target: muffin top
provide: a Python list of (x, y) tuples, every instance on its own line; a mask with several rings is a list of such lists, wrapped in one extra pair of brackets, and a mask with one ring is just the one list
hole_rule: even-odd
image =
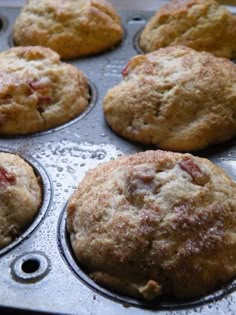
[(16, 20), (14, 26), (13, 37), (16, 45), (26, 46), (29, 45), (40, 45), (48, 47), (58, 52), (63, 59), (78, 57), (86, 55), (96, 54), (111, 48), (122, 40), (123, 34), (120, 18), (111, 4), (105, 0), (45, 0), (28, 0)]
[(89, 91), (87, 79), (82, 72), (75, 67), (61, 62), (59, 55), (55, 52), (48, 48), (37, 46), (33, 47), (15, 47), (1, 53), (0, 54), (0, 134), (13, 135), (26, 134), (44, 130), (58, 126), (74, 118), (84, 111), (88, 105), (89, 95)]
[(236, 185), (222, 170), (208, 160), (190, 155), (157, 150), (144, 152), (122, 157), (104, 164), (88, 172), (70, 199), (67, 208), (67, 226), (70, 234), (72, 247), (79, 262), (96, 282), (109, 288), (125, 294), (150, 300), (154, 299), (161, 295), (185, 298), (196, 297), (206, 294), (236, 275)]
[(207, 51), (212, 53), (217, 56), (222, 57), (232, 58), (236, 57), (236, 43), (233, 39), (236, 35), (236, 17), (228, 11), (225, 7), (218, 4), (217, 1), (211, 0), (172, 0), (160, 9), (156, 13), (146, 25), (141, 34), (140, 41), (140, 47), (146, 52), (150, 52), (162, 47), (177, 45), (184, 45), (192, 48), (198, 51)]
[(236, 65), (227, 59), (218, 57), (206, 52), (198, 52), (190, 48), (182, 46), (173, 46), (164, 48), (148, 54), (136, 56), (131, 59), (123, 71), (123, 81), (108, 91), (103, 102), (103, 107), (106, 121), (116, 133), (128, 139), (142, 143), (157, 145), (161, 148), (173, 151), (190, 151), (202, 149), (212, 144), (228, 140), (236, 134)]
[(41, 204), (42, 194), (38, 179), (30, 165), (17, 155), (13, 154), (0, 152), (0, 248), (2, 248), (15, 240), (15, 238), (21, 234), (33, 220), (39, 210)]

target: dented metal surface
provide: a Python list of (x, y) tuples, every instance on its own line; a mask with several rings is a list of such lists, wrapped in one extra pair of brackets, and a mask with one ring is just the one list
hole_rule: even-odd
[[(213, 315), (218, 314), (236, 314), (236, 282), (230, 283), (213, 294), (200, 299), (188, 301), (174, 301), (162, 300), (149, 304), (119, 295), (104, 289), (93, 283), (79, 267), (72, 254), (65, 227), (66, 215), (64, 209), (69, 197), (83, 177), (85, 172), (101, 163), (123, 154), (127, 154), (145, 150), (151, 147), (138, 145), (127, 141), (114, 134), (105, 123), (102, 110), (102, 100), (108, 89), (121, 81), (121, 71), (129, 59), (137, 53), (137, 34), (152, 14), (151, 12), (131, 11), (122, 11), (121, 15), (126, 33), (123, 43), (113, 50), (96, 56), (69, 61), (84, 71), (90, 82), (92, 97), (91, 104), (88, 110), (78, 118), (69, 123), (55, 129), (23, 137), (0, 137), (0, 151), (16, 152), (30, 163), (42, 178), (44, 189), (44, 199), (42, 208), (36, 220), (22, 236), (12, 244), (0, 251), (0, 306), (5, 307), (11, 307), (36, 311), (44, 311), (60, 314), (103, 315), (149, 315), (157, 312), (162, 315), (192, 315), (196, 313)], [(236, 141), (234, 140), (222, 145), (221, 144), (195, 154), (208, 158), (222, 167), (236, 181)], [(19, 13), (19, 8), (0, 8), (0, 51), (7, 49), (12, 45), (11, 35), (13, 22)]]

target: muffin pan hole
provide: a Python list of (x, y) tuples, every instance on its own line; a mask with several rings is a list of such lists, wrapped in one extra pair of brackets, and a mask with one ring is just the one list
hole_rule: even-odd
[(146, 19), (140, 15), (135, 15), (137, 16), (133, 16), (129, 21), (129, 24), (144, 24), (146, 23)]
[(3, 27), (3, 21), (1, 17), (0, 18), (0, 33), (2, 31)]
[(39, 163), (31, 157), (25, 155), (15, 151), (10, 148), (1, 148), (0, 151), (1, 152), (16, 154), (28, 163), (33, 169), (36, 176), (39, 180), (39, 183), (41, 187), (42, 198), (41, 205), (38, 212), (33, 220), (14, 241), (4, 247), (0, 251), (0, 257), (21, 243), (25, 238), (30, 236), (40, 223), (46, 214), (47, 211), (50, 206), (52, 197), (52, 185), (50, 179), (41, 164)]
[(7, 20), (4, 16), (0, 15), (0, 33), (4, 31), (7, 25)]
[(70, 241), (68, 233), (66, 227), (66, 211), (64, 210), (59, 220), (58, 233), (58, 244), (60, 252), (71, 269), (75, 273), (79, 280), (89, 287), (94, 291), (104, 296), (109, 299), (127, 306), (132, 306), (145, 309), (166, 310), (178, 310), (191, 308), (193, 309), (197, 307), (201, 306), (205, 304), (214, 303), (223, 298), (223, 297), (236, 290), (236, 280), (223, 286), (223, 287), (213, 293), (197, 299), (190, 299), (186, 300), (163, 297), (151, 302), (146, 302), (146, 301), (125, 296), (100, 286), (93, 281), (86, 273), (85, 268), (81, 267), (73, 252)]
[(15, 259), (12, 264), (11, 267), (12, 276), (13, 276), (15, 280), (22, 282), (28, 282), (37, 281), (41, 280), (44, 276), (46, 276), (49, 271), (49, 266), (50, 266), (48, 258), (43, 253), (39, 252), (32, 252), (24, 254), (23, 254)]
[(143, 20), (140, 16), (136, 16), (135, 18), (134, 16), (132, 20), (135, 21), (142, 21)]
[(34, 273), (38, 270), (40, 266), (40, 262), (37, 259), (33, 258), (35, 259), (30, 259), (23, 262), (21, 268), (24, 273), (28, 273), (29, 274)]
[(140, 30), (134, 35), (133, 40), (133, 45), (135, 49), (138, 52), (136, 53), (143, 54), (144, 54), (144, 52), (141, 48), (139, 44), (140, 40), (141, 32), (144, 30), (142, 29)]

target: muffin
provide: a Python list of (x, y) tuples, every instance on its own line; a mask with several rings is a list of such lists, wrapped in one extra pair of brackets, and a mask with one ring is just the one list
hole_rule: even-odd
[(103, 106), (106, 121), (116, 133), (128, 139), (142, 143), (157, 145), (161, 148), (173, 151), (190, 151), (202, 149), (212, 144), (228, 140), (236, 134), (236, 65), (227, 59), (218, 57), (206, 52), (197, 52), (188, 47), (180, 46), (170, 46), (145, 55), (141, 55), (133, 57), (123, 71), (123, 81), (108, 91), (104, 99)]
[(65, 59), (100, 53), (111, 48), (122, 40), (123, 35), (123, 31), (120, 18), (111, 4), (105, 0), (44, 0), (28, 0), (22, 10), (15, 22), (13, 33), (13, 38), (16, 45), (26, 46), (29, 45), (40, 45), (48, 47), (58, 52), (63, 59)]
[(189, 154), (176, 153), (156, 150), (144, 152), (119, 158), (99, 166), (95, 169), (88, 172), (70, 199), (67, 208), (67, 224), (73, 250), (80, 264), (85, 267), (90, 277), (103, 286), (134, 297), (140, 297), (146, 300), (152, 300), (162, 296), (182, 298), (189, 298), (202, 296), (215, 289), (235, 276), (236, 270), (236, 184), (225, 174), (223, 170), (206, 159), (195, 157)]
[(18, 156), (13, 154), (1, 152), (0, 155), (0, 249), (12, 242), (24, 231), (33, 220), (39, 210), (41, 203), (42, 195), (40, 186), (37, 178), (31, 166), (21, 158)]
[(31, 133), (44, 130), (58, 126), (73, 119), (85, 110), (88, 105), (89, 99), (89, 89), (87, 80), (83, 73), (75, 67), (61, 62), (58, 54), (48, 48), (37, 46), (32, 47), (16, 47), (0, 53), (0, 67), (1, 71), (0, 78), (0, 134), (5, 135), (19, 135)]
[(144, 52), (150, 52), (162, 47), (177, 45), (184, 45), (192, 48), (198, 51), (207, 51), (212, 53), (217, 56), (222, 57), (232, 58), (236, 57), (236, 42), (233, 40), (236, 35), (236, 17), (228, 11), (225, 7), (220, 5), (215, 0), (172, 0), (171, 2), (165, 5), (159, 10), (156, 13), (146, 25), (141, 34), (140, 41), (140, 46)]

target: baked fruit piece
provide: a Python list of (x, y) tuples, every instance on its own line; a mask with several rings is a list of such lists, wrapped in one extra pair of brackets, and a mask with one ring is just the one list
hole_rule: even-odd
[(31, 133), (44, 130), (58, 126), (74, 118), (86, 109), (88, 105), (89, 95), (89, 91), (87, 79), (82, 72), (75, 67), (61, 62), (58, 54), (48, 48), (37, 46), (32, 47), (16, 47), (0, 53), (0, 134), (16, 135)]
[(195, 157), (191, 155), (157, 150), (140, 153), (130, 156), (125, 156), (106, 163), (87, 173), (85, 177), (70, 199), (67, 208), (67, 224), (73, 250), (78, 260), (86, 269), (91, 277), (100, 284), (125, 294), (150, 300), (154, 299), (161, 295), (172, 297), (186, 298), (197, 297), (206, 294), (234, 277), (236, 272), (236, 184), (217, 166), (206, 159)]
[(224, 141), (236, 135), (236, 66), (227, 59), (216, 57), (206, 52), (198, 52), (183, 46), (174, 46), (161, 49), (146, 55), (141, 55), (133, 57), (123, 71), (123, 82), (109, 90), (104, 99), (103, 108), (107, 122), (116, 133), (128, 139), (142, 143), (159, 145), (160, 148), (176, 151), (188, 151), (202, 149), (211, 144)]
[(13, 36), (15, 44), (23, 46), (32, 45), (39, 45), (46, 46), (58, 52), (63, 59), (70, 58), (99, 53), (113, 47), (121, 41), (123, 36), (123, 30), (120, 18), (111, 4), (105, 0), (28, 0), (15, 22)]
[(156, 13), (146, 25), (141, 34), (140, 41), (140, 47), (146, 52), (150, 52), (162, 47), (173, 45), (184, 45), (192, 48), (198, 51), (208, 51), (217, 56), (231, 58), (236, 57), (236, 43), (233, 39), (236, 35), (236, 17), (228, 11), (225, 7), (218, 4), (217, 1), (211, 0), (172, 0), (171, 2), (165, 5), (159, 10)]
[(38, 180), (31, 166), (17, 155), (1, 152), (0, 155), (0, 248), (2, 248), (10, 243), (25, 230), (32, 221), (38, 212), (41, 202), (42, 197), (41, 190)]

